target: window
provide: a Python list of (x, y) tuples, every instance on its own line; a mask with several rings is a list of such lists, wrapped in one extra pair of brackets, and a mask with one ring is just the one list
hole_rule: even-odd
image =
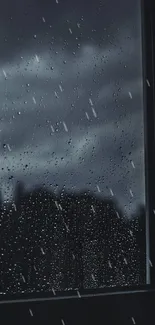
[[(132, 0), (80, 1), (61, 0), (51, 1), (16, 1), (17, 5), (7, 0), (1, 11), (1, 29), (3, 33), (1, 40), (1, 96), (0, 115), (1, 161), (0, 177), (1, 181), (0, 218), (0, 289), (2, 297), (19, 294), (53, 293), (94, 289), (120, 288), (144, 285), (149, 282), (146, 264), (146, 214), (144, 123), (141, 12), (141, 2)], [(145, 87), (150, 86), (148, 79)]]

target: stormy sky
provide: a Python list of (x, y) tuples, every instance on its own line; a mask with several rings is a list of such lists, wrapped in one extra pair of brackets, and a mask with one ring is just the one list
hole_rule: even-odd
[(0, 17), (0, 38), (1, 42), (0, 61), (0, 185), (4, 199), (10, 199), (17, 181), (22, 181), (29, 187), (44, 183), (53, 190), (64, 187), (76, 191), (88, 189), (101, 196), (114, 196), (128, 215), (135, 210), (137, 204), (145, 202), (144, 183), (144, 141), (142, 77), (140, 1), (108, 0), (13, 0), (6, 0), (1, 4)]

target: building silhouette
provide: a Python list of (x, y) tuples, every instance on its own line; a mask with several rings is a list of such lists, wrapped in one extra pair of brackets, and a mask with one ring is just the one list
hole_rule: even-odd
[(44, 187), (38, 187), (31, 191), (26, 191), (23, 184), (18, 183), (15, 190), (13, 202), (5, 205), (0, 197), (0, 221), (1, 225), (0, 232), (0, 247), (1, 252), (0, 257), (0, 291), (8, 295), (15, 294), (37, 292), (51, 292), (53, 289), (59, 291), (98, 288), (102, 288), (108, 286), (125, 286), (145, 284), (145, 210), (143, 206), (138, 207), (137, 213), (129, 220), (124, 217), (122, 212), (115, 201), (107, 198), (101, 199), (86, 191), (77, 194), (73, 193), (68, 193), (62, 190), (57, 195), (51, 192)]

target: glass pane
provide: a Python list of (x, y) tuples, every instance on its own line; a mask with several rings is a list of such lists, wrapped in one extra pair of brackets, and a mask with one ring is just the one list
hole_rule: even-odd
[(52, 292), (70, 290), (128, 286), (145, 284), (145, 196), (144, 153), (143, 86), (142, 77), (141, 20), (140, 1), (130, 0), (85, 1), (79, 0), (74, 2), (67, 0), (45, 1), (31, 0), (14, 2), (7, 0), (2, 5), (0, 16), (1, 31), (0, 114), (1, 163), (0, 168), (1, 191), (0, 208), (0, 289), (2, 296), (19, 293)]

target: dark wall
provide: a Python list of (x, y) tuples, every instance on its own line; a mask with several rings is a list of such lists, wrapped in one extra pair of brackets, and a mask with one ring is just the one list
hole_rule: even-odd
[(71, 325), (94, 324), (98, 325), (102, 324), (106, 325), (119, 324), (127, 325), (138, 324), (136, 325), (145, 324), (155, 324), (155, 315), (154, 311), (155, 299), (155, 293), (142, 293), (110, 296), (87, 298), (80, 298), (68, 300), (61, 300), (46, 302), (48, 301), (40, 302), (30, 302), (10, 304), (1, 304), (0, 306), (1, 324), (38, 324)]

